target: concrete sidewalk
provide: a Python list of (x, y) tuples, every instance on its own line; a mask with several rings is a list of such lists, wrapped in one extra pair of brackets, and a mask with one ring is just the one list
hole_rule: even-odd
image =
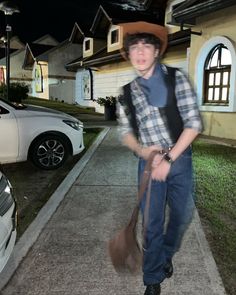
[[(117, 128), (113, 126), (105, 130), (83, 159), (79, 161), (42, 210), (33, 223), (18, 242), (11, 260), (7, 267), (0, 276), (0, 295), (83, 295), (87, 294), (96, 295), (136, 295), (145, 293), (141, 273), (136, 276), (120, 276), (114, 270), (107, 254), (107, 242), (113, 235), (129, 218), (131, 211), (136, 200), (136, 172), (137, 158), (118, 142)], [(162, 283), (162, 295), (221, 295), (226, 294), (220, 277), (196, 212), (195, 217), (184, 239), (181, 250), (174, 259), (175, 272), (172, 278)], [(11, 275), (10, 281), (5, 285)]]

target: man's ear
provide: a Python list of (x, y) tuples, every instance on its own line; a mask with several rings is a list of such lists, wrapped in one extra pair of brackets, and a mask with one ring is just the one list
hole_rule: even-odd
[(154, 55), (156, 59), (159, 55), (159, 49), (156, 49)]

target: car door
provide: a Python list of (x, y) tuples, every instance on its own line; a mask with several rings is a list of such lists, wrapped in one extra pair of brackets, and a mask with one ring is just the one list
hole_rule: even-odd
[(9, 109), (4, 106), (0, 104), (0, 163), (2, 163), (15, 162), (18, 156), (19, 145), (18, 132), (17, 122), (14, 113), (14, 111), (9, 108)]

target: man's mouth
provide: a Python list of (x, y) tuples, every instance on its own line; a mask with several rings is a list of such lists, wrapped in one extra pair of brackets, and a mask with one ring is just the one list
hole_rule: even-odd
[(139, 60), (137, 60), (137, 64), (139, 65), (143, 65), (147, 62), (143, 59)]

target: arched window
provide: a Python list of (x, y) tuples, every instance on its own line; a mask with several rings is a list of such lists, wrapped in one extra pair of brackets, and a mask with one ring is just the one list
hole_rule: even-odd
[(231, 68), (232, 60), (230, 52), (226, 46), (222, 44), (218, 44), (212, 49), (207, 57), (204, 68), (204, 104), (221, 105), (229, 105), (230, 76), (231, 72)]

